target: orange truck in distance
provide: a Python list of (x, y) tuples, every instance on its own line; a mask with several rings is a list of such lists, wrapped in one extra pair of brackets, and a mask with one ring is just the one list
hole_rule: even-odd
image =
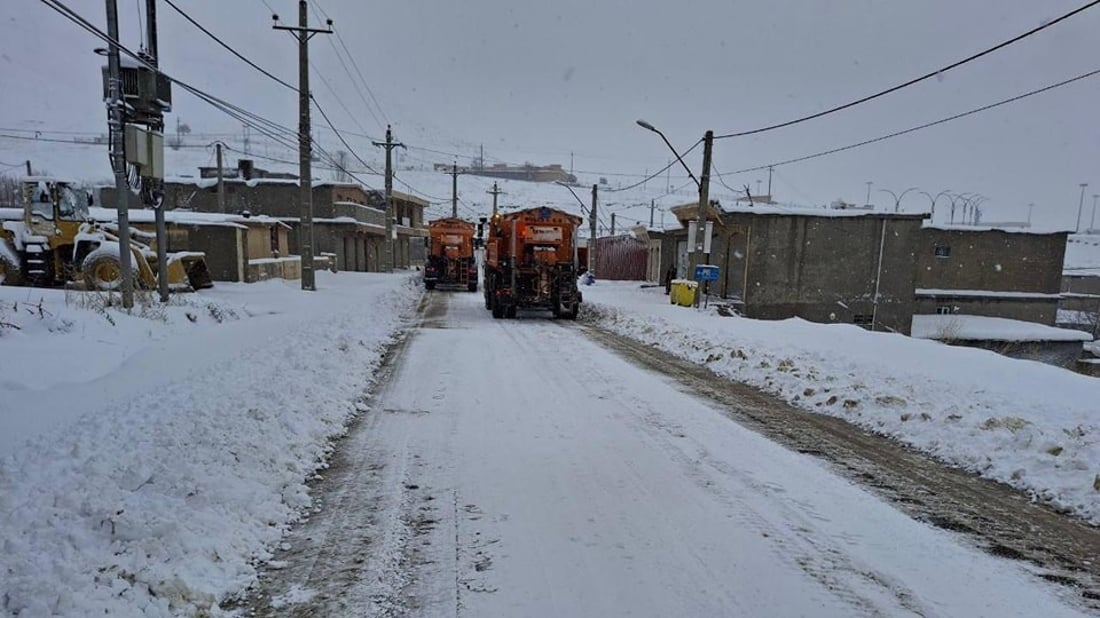
[(468, 291), (476, 292), (478, 288), (478, 268), (474, 250), (474, 241), (475, 225), (460, 218), (445, 218), (429, 222), (429, 250), (424, 273), (424, 282), (426, 289), (434, 289), (437, 284), (444, 285), (465, 286)]
[(503, 214), (498, 213), (489, 223), (488, 237), (485, 241), (486, 253), (484, 281), (485, 304), (495, 318), (514, 318), (518, 308), (548, 309), (558, 318), (576, 319), (582, 298), (577, 285), (577, 232), (583, 220), (577, 216), (550, 207), (539, 207)]

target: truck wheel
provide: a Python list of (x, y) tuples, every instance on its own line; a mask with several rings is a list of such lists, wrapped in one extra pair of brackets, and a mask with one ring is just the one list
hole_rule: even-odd
[(486, 288), (483, 293), (484, 299), (485, 309), (492, 309), (491, 301), (491, 297), (488, 288)]
[(468, 291), (472, 293), (476, 293), (478, 290), (478, 285), (476, 281), (469, 283), (468, 284), (468, 288), (467, 286)]
[(111, 253), (93, 253), (83, 262), (83, 270), (85, 285), (88, 290), (111, 291), (118, 289), (121, 285), (122, 281), (121, 265), (118, 256)]
[(424, 284), (426, 289), (429, 290), (433, 290), (435, 287), (436, 283), (433, 281), (425, 281)]
[(565, 315), (567, 319), (575, 321), (577, 319), (579, 311), (579, 303), (574, 302), (569, 310)]
[(491, 310), (492, 312), (492, 317), (495, 319), (500, 319), (504, 317), (505, 313), (503, 308), (498, 301), (493, 301)]
[(511, 305), (506, 308), (505, 317), (508, 319), (516, 319), (517, 309), (515, 305)]

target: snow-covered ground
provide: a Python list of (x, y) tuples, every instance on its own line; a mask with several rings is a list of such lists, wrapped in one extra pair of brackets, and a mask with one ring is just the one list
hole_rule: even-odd
[(1100, 419), (1096, 414), (1096, 402), (1100, 400), (1100, 380), (1036, 362), (1011, 359), (987, 351), (958, 347), (886, 333), (872, 333), (851, 325), (821, 325), (800, 320), (764, 321), (736, 318), (670, 305), (661, 288), (640, 289), (637, 283), (601, 283), (585, 288), (584, 319), (710, 368), (719, 376), (755, 385), (807, 410), (837, 416), (876, 432), (887, 434), (948, 462), (1028, 491), (1034, 498), (1064, 508), (1092, 522), (1100, 522)]
[(288, 552), (279, 554), (279, 568), (264, 578), (256, 615), (474, 617), (521, 616), (777, 616), (1068, 616), (1085, 614), (1063, 590), (1034, 576), (1023, 563), (1001, 559), (958, 541), (957, 536), (914, 520), (873, 494), (836, 474), (818, 459), (789, 450), (732, 421), (712, 401), (687, 394), (675, 379), (645, 370), (587, 337), (584, 329), (530, 313), (513, 320), (492, 320), (477, 294), (433, 294), (426, 314), (433, 316), (410, 340), (396, 361), (393, 376), (379, 392), (378, 413), (350, 436), (339, 467), (326, 480), (325, 509), (287, 536)]
[(222, 283), (198, 294), (175, 296), (169, 307), (143, 303), (132, 316), (104, 304), (105, 296), (52, 290), (0, 287), (0, 417), (0, 605), (5, 615), (161, 615), (198, 612), (254, 579), (254, 566), (309, 502), (304, 483), (321, 465), (368, 390), (384, 349), (414, 310), (420, 291), (409, 274), (320, 273), (317, 293), (302, 292), (297, 281), (271, 281), (251, 285)]

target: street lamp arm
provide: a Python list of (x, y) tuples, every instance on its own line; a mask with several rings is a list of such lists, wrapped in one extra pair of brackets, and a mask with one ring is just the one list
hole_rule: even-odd
[(701, 183), (695, 176), (691, 170), (686, 164), (678, 152), (663, 133), (651, 124), (643, 120), (640, 119), (635, 122), (640, 126), (659, 135), (676, 157), (691, 179), (696, 183), (697, 187), (701, 187)]
[(583, 201), (579, 197), (572, 188), (572, 187), (567, 184), (560, 181), (554, 181), (555, 183), (568, 189), (581, 206), (581, 213), (587, 213), (587, 208)]

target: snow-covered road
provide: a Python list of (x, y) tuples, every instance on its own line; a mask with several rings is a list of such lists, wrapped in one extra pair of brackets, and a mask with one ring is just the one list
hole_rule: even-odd
[(320, 507), (310, 520), (293, 531), (250, 603), (263, 615), (574, 616), (1069, 616), (1084, 612), (1066, 604), (1067, 593), (1010, 562), (969, 547), (952, 534), (914, 521), (873, 495), (831, 472), (821, 461), (785, 449), (731, 421), (710, 403), (684, 392), (669, 378), (643, 370), (586, 338), (581, 327), (540, 317), (495, 322), (482, 307), (480, 295), (433, 293), (423, 323), (393, 358), (389, 382), (347, 439), (326, 480), (317, 487)]

